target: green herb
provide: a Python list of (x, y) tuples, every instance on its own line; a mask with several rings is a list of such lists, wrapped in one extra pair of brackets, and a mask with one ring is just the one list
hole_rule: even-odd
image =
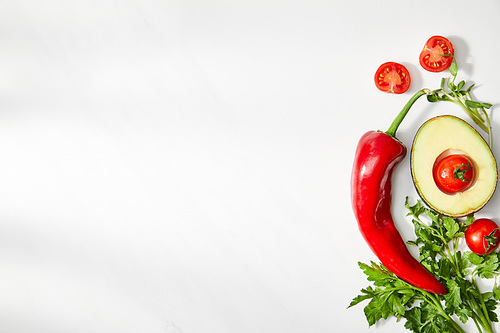
[(466, 82), (463, 80), (456, 84), (458, 68), (455, 58), (454, 57), (449, 69), (451, 77), (442, 79), (440, 88), (430, 92), (427, 96), (428, 102), (448, 101), (452, 102), (460, 106), (477, 125), (488, 134), (490, 147), (492, 144), (492, 130), (490, 120), (486, 110), (491, 108), (493, 104), (479, 102), (472, 100), (471, 91), (474, 86), (474, 83), (467, 88), (465, 88)]
[[(399, 319), (406, 319), (404, 327), (413, 332), (425, 333), (464, 332), (460, 324), (472, 320), (477, 328), (478, 332), (493, 332), (492, 323), (499, 320), (494, 311), (500, 301), (500, 293), (496, 281), (500, 273), (500, 255), (496, 252), (481, 257), (469, 251), (459, 251), (459, 245), (463, 238), (466, 227), (474, 221), (474, 217), (470, 216), (465, 219), (458, 219), (445, 216), (423, 205), (422, 201), (417, 201), (415, 205), (410, 205), (407, 197), (406, 206), (413, 221), (416, 239), (407, 243), (418, 247), (420, 262), (448, 288), (447, 295), (436, 295), (415, 287), (399, 278), (380, 264), (373, 262), (369, 264), (359, 263), (359, 267), (373, 285), (362, 289), (361, 294), (352, 299), (349, 308), (367, 300), (368, 303), (363, 310), (370, 327), (378, 321), (393, 316)], [(477, 279), (494, 279), (494, 286), (491, 291), (483, 292), (478, 288)]]

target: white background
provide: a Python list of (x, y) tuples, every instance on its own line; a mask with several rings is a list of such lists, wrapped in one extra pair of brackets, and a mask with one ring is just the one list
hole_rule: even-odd
[[(475, 2), (298, 0), (114, 0), (48, 1), (4, 0), (0, 3), (0, 332), (267, 333), (404, 332), (403, 323), (390, 320), (369, 329), (361, 305), (346, 310), (352, 298), (368, 284), (356, 263), (376, 260), (359, 234), (350, 206), (349, 181), (355, 147), (360, 136), (369, 129), (386, 129), (412, 94), (423, 87), (438, 88), (441, 77), (449, 75), (428, 73), (419, 67), (418, 56), (427, 38), (438, 33), (454, 42), (461, 78), (477, 83), (476, 98), (493, 104), (494, 131), (500, 132), (500, 123), (495, 113), (500, 101), (500, 2), (493, 0)], [(413, 80), (409, 93), (401, 95), (385, 94), (374, 88), (373, 75), (380, 63), (393, 60), (407, 65)], [(405, 195), (415, 199), (406, 157), (395, 175), (393, 211), (404, 239), (410, 239), (413, 233), (403, 205)], [(415, 104), (397, 135), (409, 147), (417, 127), (429, 117), (447, 113), (465, 116), (452, 104), (431, 105), (422, 99)], [(479, 215), (500, 219), (497, 195)], [(495, 137), (495, 154), (500, 153), (500, 134)]]

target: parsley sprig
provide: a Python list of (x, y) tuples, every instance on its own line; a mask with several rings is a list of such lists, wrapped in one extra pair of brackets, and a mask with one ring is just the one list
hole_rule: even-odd
[(484, 131), (488, 134), (490, 147), (492, 143), (492, 129), (490, 120), (486, 110), (491, 108), (493, 104), (480, 102), (473, 100), (471, 93), (474, 84), (470, 85), (466, 88), (467, 83), (463, 80), (458, 83), (456, 83), (458, 72), (458, 67), (455, 59), (452, 55), (453, 60), (449, 68), (449, 71), (451, 75), (449, 78), (443, 78), (439, 89), (434, 90), (427, 94), (427, 99), (429, 102), (448, 101), (452, 102), (460, 106), (473, 121)]
[[(494, 311), (500, 301), (500, 291), (496, 281), (500, 273), (500, 255), (496, 251), (483, 257), (468, 251), (461, 251), (460, 247), (466, 227), (473, 222), (474, 217), (470, 216), (462, 220), (442, 215), (426, 207), (420, 200), (410, 206), (407, 197), (406, 206), (413, 221), (416, 239), (407, 243), (418, 247), (421, 263), (447, 287), (449, 292), (445, 295), (436, 295), (413, 286), (395, 275), (382, 265), (373, 262), (369, 264), (359, 263), (361, 270), (373, 284), (361, 290), (361, 294), (355, 297), (348, 307), (354, 306), (364, 301), (369, 301), (363, 310), (370, 327), (380, 320), (393, 316), (399, 319), (406, 319), (404, 327), (413, 332), (426, 333), (440, 333), (445, 332), (464, 333), (461, 323), (465, 324), (472, 319), (478, 331), (492, 333), (492, 322), (498, 322), (498, 316)], [(478, 279), (495, 279), (492, 291), (482, 292), (477, 283)]]

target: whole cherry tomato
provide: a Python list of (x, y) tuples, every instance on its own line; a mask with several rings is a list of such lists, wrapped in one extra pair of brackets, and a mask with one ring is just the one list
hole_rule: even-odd
[(382, 91), (391, 93), (400, 94), (406, 92), (409, 88), (411, 81), (410, 73), (404, 65), (394, 62), (386, 62), (380, 66), (377, 70), (374, 78), (375, 80), (375, 86)]
[(467, 245), (471, 251), (479, 255), (484, 255), (488, 254), (492, 252), (499, 247), (500, 243), (500, 230), (497, 224), (493, 220), (483, 218), (475, 220), (472, 224), (467, 227), (465, 234), (465, 238)]
[(460, 154), (452, 154), (440, 159), (434, 167), (433, 174), (434, 180), (439, 189), (445, 193), (452, 194), (465, 191), (474, 183), (475, 171), (474, 165), (467, 156)]
[(420, 54), (419, 61), (422, 67), (428, 71), (433, 72), (441, 72), (447, 69), (451, 64), (453, 60), (454, 50), (452, 43), (446, 38), (441, 36), (432, 36), (426, 43), (423, 49)]

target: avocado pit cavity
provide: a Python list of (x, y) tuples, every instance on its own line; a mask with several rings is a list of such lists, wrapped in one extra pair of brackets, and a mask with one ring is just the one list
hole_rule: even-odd
[(432, 169), (434, 181), (439, 190), (448, 195), (455, 195), (471, 189), (475, 184), (477, 180), (478, 169), (476, 164), (473, 159), (464, 152), (456, 149), (447, 149), (436, 158)]

